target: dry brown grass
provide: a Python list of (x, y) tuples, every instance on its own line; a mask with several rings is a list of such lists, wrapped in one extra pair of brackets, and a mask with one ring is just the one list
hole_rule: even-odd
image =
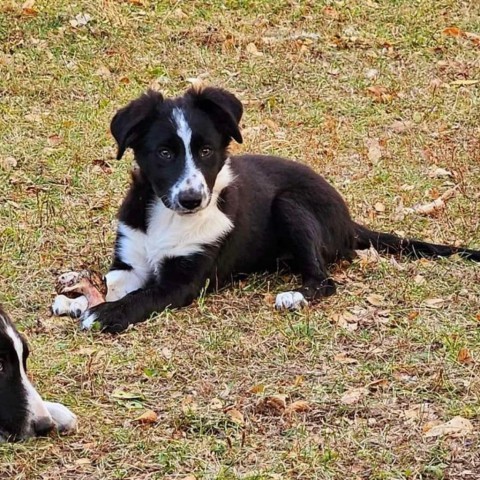
[[(480, 33), (480, 7), (475, 2), (450, 0), (254, 1), (89, 1), (37, 0), (30, 11), (22, 12), (19, 1), (5, 0), (0, 6), (0, 298), (29, 338), (35, 352), (29, 366), (43, 396), (67, 403), (81, 418), (77, 435), (0, 446), (0, 477), (20, 479), (180, 479), (184, 478), (211, 479), (479, 479), (480, 381), (476, 361), (479, 357), (480, 268), (465, 261), (359, 261), (335, 274), (341, 284), (338, 294), (301, 313), (279, 314), (272, 311), (272, 295), (296, 280), (290, 277), (258, 276), (183, 310), (163, 314), (119, 337), (79, 332), (73, 320), (51, 318), (49, 311), (56, 274), (83, 264), (106, 270), (111, 255), (114, 213), (127, 185), (131, 156), (117, 163), (107, 125), (114, 111), (152, 84), (167, 94), (181, 93), (191, 77), (206, 76), (209, 82), (235, 91), (245, 103), (245, 144), (237, 150), (279, 154), (308, 163), (334, 183), (346, 198), (356, 219), (379, 229), (400, 231), (440, 242), (458, 242), (479, 248), (480, 197), (479, 106), (480, 50), (473, 37), (442, 35), (444, 28), (456, 26), (465, 32)], [(447, 421), (457, 414), (472, 421), (476, 434), (460, 438), (425, 438), (424, 427), (429, 420)], [(407, 207), (432, 200), (454, 184), (458, 193), (436, 218), (397, 214), (401, 203)], [(286, 402), (305, 400), (310, 410), (287, 414), (267, 397), (286, 394)], [(341, 397), (355, 387), (367, 387), (369, 394), (354, 404), (343, 404)], [(143, 426), (134, 421), (146, 409), (154, 409), (160, 418), (156, 424)], [(452, 178), (431, 178), (427, 173), (437, 166), (451, 171)], [(73, 27), (70, 22), (80, 12), (93, 17), (86, 26)], [(374, 162), (367, 148), (378, 140), (382, 156)], [(118, 391), (133, 394), (133, 400), (117, 400)], [(408, 128), (399, 133), (397, 120), (407, 122)], [(465, 348), (474, 360), (465, 364)]]

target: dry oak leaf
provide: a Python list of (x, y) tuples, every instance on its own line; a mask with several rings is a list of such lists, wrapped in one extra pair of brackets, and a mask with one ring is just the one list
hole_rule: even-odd
[(442, 33), (447, 36), (460, 37), (462, 36), (464, 32), (457, 27), (453, 26), (452, 27), (448, 27), (443, 30)]
[(285, 410), (285, 414), (289, 414), (293, 412), (306, 412), (310, 410), (311, 409), (310, 405), (307, 401), (301, 400), (299, 400), (289, 404)]
[(446, 423), (442, 423), (431, 427), (426, 430), (424, 428), (424, 433), (425, 437), (430, 438), (434, 437), (447, 436), (458, 437), (466, 435), (473, 433), (473, 425), (469, 420), (464, 418), (460, 416), (456, 416)]
[(385, 305), (385, 298), (380, 295), (376, 294), (372, 294), (367, 296), (367, 302), (376, 307), (380, 307)]
[(151, 424), (156, 423), (158, 419), (158, 415), (152, 410), (147, 410), (141, 415), (135, 419), (133, 421), (138, 422), (144, 424)]
[(343, 394), (340, 401), (344, 404), (351, 405), (357, 403), (369, 394), (369, 390), (364, 387), (358, 387), (349, 390)]
[(246, 48), (246, 52), (253, 56), (263, 56), (263, 53), (258, 50), (256, 46), (252, 41), (251, 43), (247, 44)]
[(364, 142), (364, 144), (368, 151), (368, 158), (372, 163), (376, 163), (380, 160), (382, 156), (382, 152), (380, 144), (378, 139), (374, 138), (367, 138)]
[(229, 416), (231, 420), (235, 423), (239, 425), (244, 425), (244, 417), (242, 413), (238, 410), (234, 408), (231, 408), (225, 412), (227, 416)]
[(466, 364), (473, 363), (473, 358), (468, 348), (464, 347), (459, 350), (459, 352), (457, 356), (457, 360), (459, 363)]

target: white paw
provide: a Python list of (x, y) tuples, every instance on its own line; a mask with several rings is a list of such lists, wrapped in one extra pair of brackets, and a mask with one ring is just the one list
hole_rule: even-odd
[(82, 316), (81, 320), (81, 324), (80, 328), (83, 330), (90, 330), (92, 327), (98, 316), (94, 313), (89, 313), (88, 311)]
[(44, 402), (47, 409), (51, 416), (56, 428), (60, 433), (64, 433), (69, 432), (76, 429), (77, 423), (77, 419), (76, 415), (63, 405), (59, 403)]
[(70, 299), (64, 295), (58, 295), (55, 299), (52, 305), (52, 310), (55, 316), (63, 316), (67, 315), (76, 318), (80, 317), (88, 308), (88, 302), (85, 296), (81, 296), (74, 299)]
[(86, 297), (82, 295), (82, 296), (76, 298), (71, 301), (70, 306), (70, 315), (74, 318), (79, 318), (88, 308), (88, 301)]
[(51, 308), (52, 308), (53, 314), (56, 316), (70, 315), (70, 307), (71, 299), (67, 297), (64, 295), (57, 295), (55, 298)]
[(300, 292), (290, 291), (288, 292), (284, 292), (277, 294), (275, 304), (275, 308), (278, 310), (297, 310), (302, 308), (308, 305), (308, 302)]

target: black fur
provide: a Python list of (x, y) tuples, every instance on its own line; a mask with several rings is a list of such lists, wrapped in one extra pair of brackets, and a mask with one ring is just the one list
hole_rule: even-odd
[[(457, 253), (472, 260), (480, 261), (480, 251), (431, 244), (372, 231), (354, 222), (342, 197), (325, 179), (305, 165), (272, 156), (244, 155), (231, 157), (231, 168), (237, 179), (221, 192), (218, 205), (233, 223), (233, 230), (213, 244), (204, 246), (203, 252), (183, 257), (166, 258), (161, 266), (161, 274), (152, 273), (143, 287), (116, 301), (102, 304), (86, 313), (95, 313), (102, 330), (113, 332), (121, 331), (130, 324), (146, 320), (153, 312), (159, 312), (168, 307), (182, 307), (192, 303), (208, 280), (211, 289), (221, 286), (237, 274), (276, 269), (280, 259), (287, 259), (292, 268), (302, 275), (302, 285), (298, 290), (310, 301), (335, 293), (335, 285), (329, 274), (329, 267), (341, 259), (353, 259), (356, 249), (365, 249), (372, 245), (380, 251), (433, 258)], [(112, 121), (112, 132), (118, 144), (120, 158), (127, 147), (132, 147), (140, 169), (134, 173), (132, 185), (119, 213), (119, 220), (130, 227), (145, 232), (151, 220), (149, 206), (158, 196), (169, 207), (164, 198), (185, 167), (185, 155), (170, 121), (172, 108), (183, 108), (192, 131), (192, 152), (211, 189), (228, 156), (227, 148), (231, 140), (242, 141), (238, 125), (242, 114), (242, 105), (233, 95), (221, 89), (207, 88), (202, 91), (188, 90), (184, 96), (171, 100), (150, 92), (119, 111)], [(175, 154), (175, 162), (162, 162), (156, 154), (159, 147), (166, 144)], [(202, 163), (195, 152), (206, 143), (214, 148), (211, 158)], [(118, 239), (112, 270), (130, 268), (122, 259)]]
[(11, 339), (6, 333), (7, 328), (10, 327), (17, 333), (23, 344), (23, 364), (26, 371), (26, 364), (29, 351), (25, 339), (15, 331), (13, 324), (0, 306), (0, 362), (2, 367), (0, 373), (0, 437), (11, 440), (20, 437), (24, 432), (28, 418), (26, 392), (22, 382), (18, 357)]

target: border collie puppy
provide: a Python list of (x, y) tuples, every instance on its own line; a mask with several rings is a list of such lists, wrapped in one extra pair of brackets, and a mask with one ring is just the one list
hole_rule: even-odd
[(60, 432), (66, 432), (72, 430), (76, 427), (76, 416), (64, 406), (58, 403), (44, 402), (29, 380), (26, 372), (29, 349), (24, 337), (20, 335), (9, 318), (0, 306), (0, 442), (25, 439), (34, 436), (44, 436), (55, 428)]
[(118, 214), (119, 221), (113, 263), (106, 277), (108, 289), (107, 302), (84, 311), (86, 301), (77, 299), (71, 306), (60, 298), (54, 305), (54, 313), (81, 316), (82, 328), (90, 328), (96, 322), (103, 331), (118, 332), (168, 307), (176, 308), (189, 305), (205, 286), (216, 288), (231, 280), (233, 275), (277, 269), (279, 260), (286, 259), (293, 270), (301, 274), (302, 284), (298, 290), (277, 294), (276, 309), (294, 309), (335, 292), (335, 284), (329, 276), (329, 266), (340, 260), (353, 258), (355, 249), (367, 249), (372, 245), (379, 251), (426, 257), (450, 256), (455, 253), (480, 262), (480, 251), (432, 244), (372, 231), (354, 222), (342, 197), (325, 179), (305, 165), (277, 157), (256, 155), (229, 156), (228, 147), (232, 140), (242, 143), (239, 125), (243, 110), (241, 102), (232, 94), (222, 89), (209, 87), (201, 89), (190, 89), (181, 97), (169, 99), (154, 91), (149, 91), (117, 112), (111, 123), (111, 131), (118, 145), (118, 160), (128, 148), (132, 148), (139, 168), (133, 172), (132, 184)]

